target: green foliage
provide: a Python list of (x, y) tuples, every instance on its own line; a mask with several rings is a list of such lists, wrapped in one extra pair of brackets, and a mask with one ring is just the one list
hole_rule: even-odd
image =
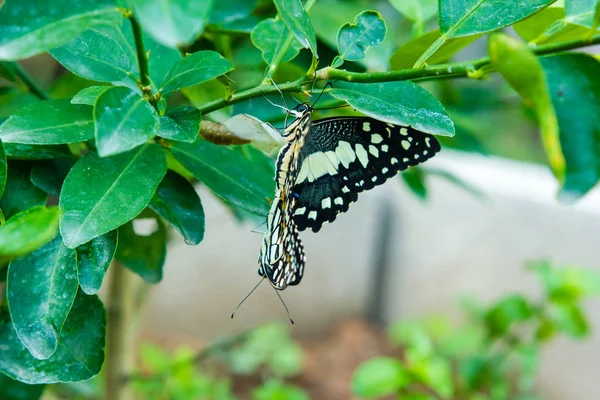
[(478, 306), (469, 312), (468, 321), (464, 326), (454, 327), (445, 318), (411, 322), (403, 321), (391, 326), (389, 334), (392, 341), (403, 348), (404, 356), (402, 361), (386, 357), (376, 357), (361, 364), (356, 371), (353, 380), (353, 393), (362, 398), (379, 398), (386, 395), (397, 394), (399, 398), (419, 399), (439, 398), (476, 399), (537, 398), (534, 384), (540, 352), (544, 344), (559, 332), (574, 338), (584, 337), (590, 333), (587, 321), (581, 309), (581, 303), (587, 296), (600, 294), (600, 275), (594, 272), (575, 268), (556, 268), (545, 262), (532, 265), (530, 269), (538, 273), (544, 292), (540, 300), (531, 299), (519, 294), (508, 295), (488, 307)]
[[(561, 184), (561, 200), (569, 202), (582, 196), (598, 183), (599, 62), (589, 55), (559, 52), (598, 43), (599, 1), (565, 1), (563, 6), (545, 8), (551, 1), (500, 2), (488, 0), (343, 1), (339, 0), (184, 1), (166, 0), (69, 1), (9, 0), (0, 5), (0, 243), (0, 273), (9, 280), (1, 297), (0, 370), (0, 397), (38, 398), (41, 386), (23, 388), (12, 379), (31, 384), (88, 380), (99, 372), (104, 358), (105, 313), (96, 295), (114, 258), (152, 284), (162, 280), (169, 223), (191, 246), (201, 243), (205, 234), (203, 203), (193, 187), (196, 182), (207, 187), (238, 215), (247, 212), (264, 218), (273, 198), (273, 160), (259, 150), (270, 151), (284, 143), (277, 130), (264, 122), (282, 123), (285, 115), (261, 96), (279, 102), (279, 90), (302, 96), (332, 80), (321, 104), (335, 106), (349, 104), (358, 112), (391, 123), (408, 125), (441, 136), (457, 136), (443, 145), (501, 153), (525, 129), (506, 129), (507, 123), (531, 125), (511, 91), (483, 80), (470, 86), (444, 80), (421, 86), (411, 81), (453, 77), (486, 78), (495, 68), (537, 117), (550, 164)], [(542, 310), (528, 299), (512, 297), (481, 314), (488, 340), (500, 340), (522, 324), (535, 324), (537, 341), (547, 340), (559, 333), (582, 338), (589, 331), (579, 300), (593, 290), (580, 275), (558, 275), (539, 268), (550, 297)], [(254, 399), (307, 398), (305, 393), (281, 380), (301, 370), (301, 351), (280, 328), (269, 327), (250, 335), (246, 345), (233, 350), (226, 362), (234, 371), (269, 371), (271, 380), (252, 392)], [(368, 365), (358, 374), (357, 392), (369, 396), (381, 391), (405, 390), (404, 383), (416, 381), (449, 398), (461, 389), (447, 383), (452, 367), (435, 349), (436, 343), (425, 334), (415, 335), (400, 379), (391, 361), (378, 377)], [(228, 383), (198, 374), (191, 367), (166, 387), (166, 396), (231, 396)], [(489, 39), (489, 58), (442, 65), (483, 34), (512, 25), (526, 43), (497, 34)], [(480, 352), (460, 365), (468, 385), (489, 387), (499, 375), (495, 361)], [(435, 174), (478, 194), (476, 190), (441, 170), (413, 169), (402, 176), (417, 195), (427, 198), (427, 178)], [(51, 57), (32, 60), (51, 73), (29, 75), (17, 62), (47, 52)], [(514, 350), (528, 364), (534, 364), (538, 342)], [(520, 139), (512, 149), (538, 148)], [(498, 386), (489, 390), (499, 394), (507, 388)], [(266, 349), (277, 342), (277, 352)], [(354, 112), (339, 108), (340, 115)]]

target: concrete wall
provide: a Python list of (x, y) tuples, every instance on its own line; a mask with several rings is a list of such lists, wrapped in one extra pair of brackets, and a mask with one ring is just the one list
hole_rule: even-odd
[[(440, 178), (432, 177), (429, 182), (430, 197), (427, 202), (420, 201), (395, 178), (383, 186), (363, 194), (347, 213), (317, 234), (303, 233), (308, 262), (304, 279), (301, 284), (282, 293), (296, 323), (294, 330), (298, 335), (320, 332), (335, 321), (367, 313), (380, 230), (382, 206), (391, 205), (392, 221), (387, 264), (390, 270), (385, 289), (384, 314), (387, 320), (443, 313), (454, 316), (459, 314), (458, 297), (469, 294), (482, 301), (491, 301), (512, 291), (539, 294), (536, 277), (524, 270), (526, 261), (543, 259), (600, 269), (600, 192), (594, 192), (574, 206), (566, 207), (556, 204), (557, 184), (544, 167), (445, 151), (428, 163), (429, 167), (446, 169), (485, 192), (486, 198), (480, 199)], [(228, 318), (238, 302), (258, 281), (256, 262), (262, 236), (251, 232), (252, 225), (238, 225), (232, 216), (206, 190), (200, 189), (207, 217), (207, 236), (198, 247), (187, 247), (177, 235), (173, 235), (163, 282), (154, 289), (151, 296), (149, 328), (158, 334), (176, 332), (209, 339), (221, 334), (237, 332), (273, 320), (286, 321), (285, 311), (268, 283), (263, 284), (240, 309), (233, 321)], [(586, 342), (561, 341), (552, 345), (544, 355), (541, 382), (548, 394), (557, 399), (600, 399), (594, 379), (600, 367), (600, 302), (588, 306), (595, 332)]]

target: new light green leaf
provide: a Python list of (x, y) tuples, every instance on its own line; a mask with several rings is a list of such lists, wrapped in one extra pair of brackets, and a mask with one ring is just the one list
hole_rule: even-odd
[(96, 295), (88, 296), (79, 291), (76, 297), (70, 312), (63, 326), (58, 347), (55, 353), (48, 360), (39, 360), (33, 357), (20, 341), (7, 313), (0, 314), (0, 371), (11, 378), (30, 384), (83, 381), (92, 378), (99, 373), (104, 360), (106, 320), (106, 313), (101, 301)]
[(60, 5), (50, 1), (40, 0), (19, 0), (10, 2), (0, 9), (0, 60), (15, 60), (27, 58), (64, 44), (91, 27), (104, 24), (116, 24), (122, 20), (122, 12), (115, 6), (113, 1), (107, 0), (94, 1), (90, 0), (83, 0)]
[(90, 80), (102, 82), (123, 83), (135, 86), (135, 82), (132, 78), (131, 63), (127, 53), (123, 47), (124, 43), (117, 41), (122, 38), (114, 39), (100, 29), (91, 28), (64, 45), (51, 50), (50, 54), (67, 69), (77, 75)]
[(14, 328), (20, 340), (33, 356), (38, 359), (48, 359), (56, 351), (61, 330), (73, 303), (78, 288), (77, 271), (77, 260), (75, 251), (64, 246), (61, 236), (57, 235), (52, 241), (28, 255), (13, 259), (9, 265), (7, 281), (7, 299)]
[(160, 116), (160, 126), (157, 134), (161, 137), (174, 140), (188, 142), (190, 143), (195, 141), (200, 131), (201, 115), (200, 111), (197, 108), (189, 106), (182, 106), (169, 110), (166, 116)]
[(123, 153), (145, 143), (155, 135), (159, 125), (159, 118), (157, 112), (151, 104), (133, 90), (123, 87), (111, 87), (99, 95), (95, 103), (93, 111), (95, 126), (95, 135), (98, 153), (102, 157)]
[(92, 86), (83, 89), (74, 96), (71, 100), (71, 104), (76, 104), (93, 106), (95, 103), (97, 97), (102, 93), (110, 87), (106, 86)]
[(565, 161), (561, 149), (558, 123), (545, 79), (542, 67), (537, 57), (525, 43), (501, 33), (491, 35), (489, 42), (489, 51), (492, 64), (495, 68), (521, 97), (526, 104), (534, 109), (540, 128), (542, 140), (548, 159), (551, 168), (557, 178), (562, 181), (565, 171)]
[(85, 106), (70, 104), (69, 100), (45, 100), (22, 108), (0, 125), (0, 138), (3, 143), (12, 143), (42, 145), (75, 143), (88, 140), (93, 137), (94, 125), (90, 108)]
[(54, 238), (58, 230), (59, 211), (57, 207), (47, 208), (43, 206), (37, 206), (18, 213), (7, 220), (0, 228), (0, 256), (7, 257), (21, 256), (27, 254), (48, 242)]
[(353, 24), (347, 23), (342, 26), (338, 33), (338, 49), (340, 57), (345, 60), (352, 61), (358, 61), (364, 58), (368, 49), (379, 45), (385, 39), (387, 28), (384, 20), (378, 12), (374, 11), (365, 11), (356, 16)]
[(422, 24), (436, 15), (438, 8), (438, 0), (390, 0), (390, 3), (402, 14), (413, 22)]
[(96, 237), (89, 242), (76, 248), (78, 262), (77, 263), (79, 285), (85, 294), (91, 295), (96, 293), (100, 288), (104, 279), (105, 274), (113, 259), (116, 251), (118, 240), (118, 231), (114, 230), (101, 236)]
[(143, 28), (147, 32), (158, 42), (166, 46), (173, 48), (190, 43), (203, 31), (214, 2), (213, 0), (204, 0), (200, 1), (186, 0), (132, 0), (132, 4), (134, 8), (134, 14), (139, 20)]
[[(269, 65), (280, 56), (277, 56), (283, 51), (287, 43), (287, 38), (291, 33), (282, 20), (269, 18), (262, 21), (253, 28), (251, 35), (251, 39), (254, 46), (261, 50), (264, 61)], [(297, 56), (303, 47), (300, 42), (296, 40), (292, 40), (286, 50), (286, 52), (281, 58), (281, 63), (289, 62)]]
[(175, 172), (169, 171), (165, 176), (149, 205), (149, 207), (168, 222), (181, 233), (187, 245), (196, 245), (200, 243), (204, 237), (205, 221), (204, 212), (200, 198), (191, 184), (183, 177)]
[(304, 48), (309, 48), (314, 56), (318, 58), (316, 37), (308, 15), (305, 10), (301, 1), (299, 0), (273, 0), (276, 6), (280, 16), (288, 28)]
[(555, 0), (530, 0), (526, 2), (505, 2), (494, 0), (456, 0), (452, 1), (439, 1), (439, 24), (442, 35), (419, 59), (415, 64), (415, 68), (422, 67), (425, 63), (448, 39), (487, 32), (510, 25), (531, 15), (553, 2)]
[(600, 0), (565, 0), (565, 6), (566, 18), (568, 22), (590, 28), (593, 26), (596, 13), (600, 10)]
[(163, 268), (166, 256), (166, 240), (167, 236), (165, 227), (161, 220), (156, 219), (157, 229), (149, 235), (140, 235), (135, 232), (132, 221), (119, 228), (119, 242), (115, 257), (124, 265), (149, 283), (156, 284), (162, 280), (163, 272)]
[(225, 58), (215, 51), (201, 51), (191, 54), (177, 62), (165, 76), (161, 85), (161, 90), (164, 94), (183, 88), (191, 86), (213, 79), (226, 73), (233, 69), (233, 65)]
[(329, 92), (335, 98), (346, 101), (357, 110), (369, 116), (392, 124), (410, 126), (418, 130), (428, 133), (446, 136), (454, 136), (454, 126), (442, 105), (430, 94), (424, 89), (411, 82), (406, 81), (362, 84), (349, 82), (335, 81)]
[(80, 159), (71, 170), (66, 178), (61, 192), (59, 204), (63, 212), (60, 224), (60, 230), (66, 245), (71, 248), (77, 247), (122, 225), (136, 216), (146, 207), (154, 194), (167, 169), (165, 152), (156, 144), (147, 144), (139, 148), (113, 157), (101, 158), (94, 152), (90, 152)]
[(399, 392), (397, 391), (410, 384), (411, 379), (399, 360), (393, 358), (380, 356), (371, 359), (361, 364), (354, 373), (352, 380), (352, 391), (356, 396), (366, 398), (373, 398), (390, 395)]
[(541, 63), (544, 70), (547, 84), (558, 122), (560, 134), (560, 143), (566, 164), (565, 180), (558, 199), (568, 204), (582, 196), (597, 183), (600, 175), (600, 149), (600, 139), (597, 134), (600, 130), (600, 115), (597, 111), (600, 106), (600, 65), (597, 60), (587, 54), (570, 53), (541, 58)]
[(274, 186), (272, 175), (264, 173), (260, 167), (243, 156), (240, 152), (199, 139), (190, 144), (180, 142), (172, 143), (171, 151), (175, 158), (189, 171), (217, 195), (232, 205), (258, 215), (266, 215), (270, 206), (269, 199), (273, 196)]
[(527, 42), (534, 42), (539, 45), (579, 39), (585, 37), (591, 33), (591, 29), (568, 22), (566, 18), (565, 11), (562, 7), (548, 7), (513, 25), (514, 30), (521, 38)]

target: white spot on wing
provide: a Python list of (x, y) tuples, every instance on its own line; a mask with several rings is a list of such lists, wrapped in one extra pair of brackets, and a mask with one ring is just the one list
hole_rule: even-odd
[(402, 146), (404, 150), (408, 150), (410, 147), (410, 142), (406, 140), (402, 140), (401, 143)]
[(348, 193), (351, 191), (347, 188), (349, 187), (344, 186), (343, 188), (342, 186), (342, 192), (344, 193)]
[(387, 144), (386, 146), (385, 144), (381, 146), (381, 148), (383, 152), (387, 152), (389, 148)]
[(351, 144), (345, 141), (340, 141), (337, 146), (335, 152), (336, 156), (340, 161), (343, 166), (347, 169), (352, 162), (356, 160), (356, 155), (353, 150)]
[(377, 148), (375, 146), (371, 145), (369, 145), (369, 151), (373, 156), (377, 157), (379, 156), (379, 152)]
[(334, 200), (334, 204), (341, 205), (343, 205), (343, 199), (340, 197), (336, 197)]
[(324, 209), (332, 207), (331, 206), (331, 198), (327, 197), (328, 198), (324, 198), (321, 203), (321, 207)]
[(294, 213), (294, 215), (301, 215), (305, 213), (306, 209), (306, 207), (300, 207), (302, 208), (297, 208)]
[(405, 128), (401, 128), (400, 130), (400, 134), (404, 136), (407, 136), (408, 134), (408, 130)]
[(383, 175), (384, 174), (388, 172), (390, 170), (386, 167), (385, 166), (382, 170)]
[(313, 211), (315, 210), (311, 211), (310, 211), (308, 215), (308, 219), (311, 219), (316, 220), (317, 216), (317, 211)]
[(366, 168), (369, 162), (368, 155), (365, 149), (362, 145), (363, 144), (358, 143), (357, 145), (356, 143), (356, 154), (361, 164)]
[(371, 142), (375, 144), (381, 143), (383, 141), (383, 137), (381, 135), (377, 134), (373, 134), (372, 136), (371, 134)]
[(367, 132), (371, 131), (370, 130), (370, 123), (368, 122), (364, 122), (363, 125), (363, 130)]

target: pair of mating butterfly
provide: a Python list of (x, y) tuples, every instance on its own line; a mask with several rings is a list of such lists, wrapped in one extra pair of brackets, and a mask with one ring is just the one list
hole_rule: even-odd
[(369, 117), (335, 117), (312, 121), (313, 106), (307, 103), (301, 103), (291, 110), (285, 110), (296, 119), (282, 132), (286, 143), (279, 152), (276, 164), (276, 190), (272, 205), (267, 217), (265, 234), (258, 261), (259, 265), (258, 273), (262, 278), (266, 277), (275, 289), (282, 290), (291, 285), (299, 284), (303, 276), (306, 259), (303, 246), (298, 232), (310, 228), (317, 233), (325, 222), (333, 222), (338, 214), (347, 211), (351, 203), (356, 201), (359, 193), (381, 184), (401, 171), (425, 161), (435, 155), (440, 149), (438, 141), (431, 135), (408, 127), (389, 124)]

